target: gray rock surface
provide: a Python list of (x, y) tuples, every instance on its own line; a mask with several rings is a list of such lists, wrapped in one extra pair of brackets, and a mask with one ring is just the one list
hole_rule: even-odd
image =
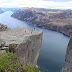
[(38, 56), (39, 54), (40, 49), (42, 41), (42, 36), (43, 32), (39, 30), (25, 28), (21, 26), (18, 27), (13, 29), (11, 29), (7, 31), (1, 31), (0, 34), (0, 41), (1, 39), (0, 43), (2, 44), (3, 40), (5, 43), (5, 47), (8, 47), (10, 43), (11, 44), (18, 44), (17, 48), (15, 48), (15, 53), (19, 58), (20, 62), (25, 64), (26, 63), (33, 65), (36, 65)]
[(66, 62), (66, 63), (65, 67), (60, 71), (63, 72), (72, 72), (72, 38), (71, 38), (68, 45), (66, 53), (66, 60), (65, 58)]
[(1, 39), (0, 40), (0, 47), (6, 46), (5, 45), (5, 41)]
[(32, 65), (36, 65), (39, 53), (41, 45), (42, 39), (42, 33), (41, 33), (37, 35), (30, 36), (16, 48), (16, 53), (22, 63), (24, 62), (25, 65), (25, 62)]

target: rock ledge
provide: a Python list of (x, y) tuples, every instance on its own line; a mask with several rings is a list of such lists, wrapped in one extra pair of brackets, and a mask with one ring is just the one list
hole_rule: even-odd
[(19, 45), (15, 48), (15, 52), (17, 56), (18, 56), (21, 63), (27, 63), (32, 65), (36, 65), (37, 61), (37, 60), (39, 53), (41, 47), (42, 39), (43, 32), (39, 30), (25, 28), (21, 26), (19, 26), (19, 27), (5, 31), (1, 31), (0, 34), (0, 45), (3, 45), (3, 49), (5, 47), (7, 47), (11, 44), (17, 44)]

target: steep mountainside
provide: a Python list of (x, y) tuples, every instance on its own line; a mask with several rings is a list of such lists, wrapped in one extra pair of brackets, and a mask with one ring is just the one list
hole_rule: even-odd
[(66, 53), (66, 60), (65, 58), (66, 62), (66, 63), (65, 67), (60, 71), (63, 72), (72, 72), (72, 38), (71, 38), (68, 45)]
[(49, 29), (55, 30), (63, 33), (67, 35), (72, 36), (72, 10), (49, 10), (51, 9), (47, 10), (49, 9), (45, 9), (31, 8), (22, 8), (18, 10), (12, 14), (12, 17), (16, 18), (20, 20), (28, 22), (30, 24), (34, 24), (32, 25), (38, 26)]

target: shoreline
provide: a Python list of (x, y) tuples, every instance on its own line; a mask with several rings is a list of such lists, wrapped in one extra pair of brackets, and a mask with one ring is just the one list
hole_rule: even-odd
[(66, 36), (70, 38), (71, 37), (67, 34), (66, 33), (55, 30), (46, 28), (42, 26), (38, 26), (35, 24), (36, 25), (32, 24), (31, 24), (22, 20), (20, 21), (22, 21), (28, 24), (28, 25), (32, 25), (37, 27), (49, 30), (61, 33)]
[[(54, 31), (61, 33), (66, 36), (70, 38), (71, 36), (61, 31), (54, 30), (50, 28), (47, 28), (42, 26), (38, 26), (35, 24), (30, 23), (19, 19), (12, 16), (10, 17), (12, 17), (19, 20), (24, 22), (29, 25), (32, 25), (38, 27), (45, 29), (46, 29)], [(57, 28), (58, 28), (58, 27), (57, 26)]]

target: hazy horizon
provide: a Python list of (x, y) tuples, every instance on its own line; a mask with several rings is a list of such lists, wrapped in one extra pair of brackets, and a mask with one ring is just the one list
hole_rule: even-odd
[(4, 8), (8, 8), (21, 7), (31, 7), (38, 8), (42, 8), (55, 9), (72, 9), (72, 1), (70, 0), (0, 0), (0, 9), (1, 7)]

